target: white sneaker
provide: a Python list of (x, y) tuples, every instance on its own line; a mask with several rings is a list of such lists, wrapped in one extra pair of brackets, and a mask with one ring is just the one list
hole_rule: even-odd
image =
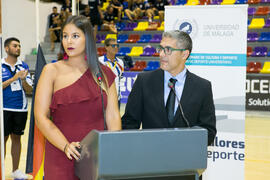
[(16, 170), (15, 171), (11, 173), (11, 177), (15, 179), (28, 179), (28, 176), (18, 169)]

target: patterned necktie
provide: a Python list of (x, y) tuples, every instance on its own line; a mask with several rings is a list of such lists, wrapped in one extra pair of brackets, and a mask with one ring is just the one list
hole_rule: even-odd
[(172, 126), (174, 123), (174, 116), (175, 100), (175, 94), (174, 92), (175, 84), (177, 80), (172, 78), (170, 78), (169, 82), (170, 80), (169, 87), (171, 88), (166, 104), (166, 109), (169, 122), (170, 125)]

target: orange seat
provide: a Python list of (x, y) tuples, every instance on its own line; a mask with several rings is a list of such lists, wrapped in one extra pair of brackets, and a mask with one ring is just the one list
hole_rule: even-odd
[(199, 5), (206, 5), (211, 4), (211, 0), (199, 0)]
[(252, 51), (252, 47), (248, 46), (247, 49), (247, 56), (251, 56), (253, 49)]
[(146, 63), (147, 65), (146, 61), (136, 61), (133, 68), (130, 69), (130, 71), (142, 71), (145, 67), (146, 69)]
[(262, 64), (259, 62), (249, 62), (247, 66), (247, 73), (259, 73), (260, 72), (262, 68)]
[(256, 11), (255, 14), (256, 15), (267, 15), (268, 14), (270, 10), (268, 6), (259, 6)]
[(129, 71), (137, 71), (138, 68), (140, 64), (139, 61), (136, 61), (133, 67), (129, 69), (131, 70)]
[(151, 56), (159, 57), (159, 53), (157, 52), (156, 52)]
[(147, 65), (146, 61), (141, 61), (140, 65), (145, 68)]
[(130, 36), (129, 34), (129, 38), (124, 42), (127, 43), (136, 43), (140, 38), (141, 37), (137, 34), (131, 34)]
[(248, 4), (256, 4), (260, 3), (261, 0), (248, 0)]
[(103, 56), (106, 52), (105, 47), (98, 47), (97, 50), (97, 52), (99, 56)]

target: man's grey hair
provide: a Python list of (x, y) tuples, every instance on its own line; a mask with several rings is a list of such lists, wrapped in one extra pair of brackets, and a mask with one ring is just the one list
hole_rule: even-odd
[(190, 54), (192, 50), (192, 40), (188, 33), (184, 32), (185, 31), (175, 30), (170, 30), (172, 31), (167, 31), (163, 33), (162, 37), (165, 38), (163, 37), (175, 39), (177, 40), (177, 46), (178, 48), (183, 49), (189, 50)]

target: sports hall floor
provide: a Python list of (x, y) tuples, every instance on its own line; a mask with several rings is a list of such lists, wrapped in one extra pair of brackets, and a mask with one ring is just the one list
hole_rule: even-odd
[[(269, 180), (270, 178), (270, 118), (270, 112), (246, 111), (246, 127), (245, 125), (246, 133), (246, 146), (245, 153), (246, 151), (245, 168), (245, 180)], [(28, 137), (29, 127), (29, 119), (28, 119), (25, 132), (25, 135), (22, 136), (22, 151), (20, 164), (19, 168), (24, 172), (25, 171), (27, 148)], [(11, 157), (10, 150), (10, 141), (8, 141), (7, 146), (7, 152), (5, 162), (5, 176), (7, 180), (11, 180), (10, 176), (12, 169)], [(124, 104), (122, 104), (120, 110), (122, 115), (124, 111)], [(29, 107), (31, 107), (31, 100), (29, 100)], [(29, 174), (29, 180), (31, 177)]]

